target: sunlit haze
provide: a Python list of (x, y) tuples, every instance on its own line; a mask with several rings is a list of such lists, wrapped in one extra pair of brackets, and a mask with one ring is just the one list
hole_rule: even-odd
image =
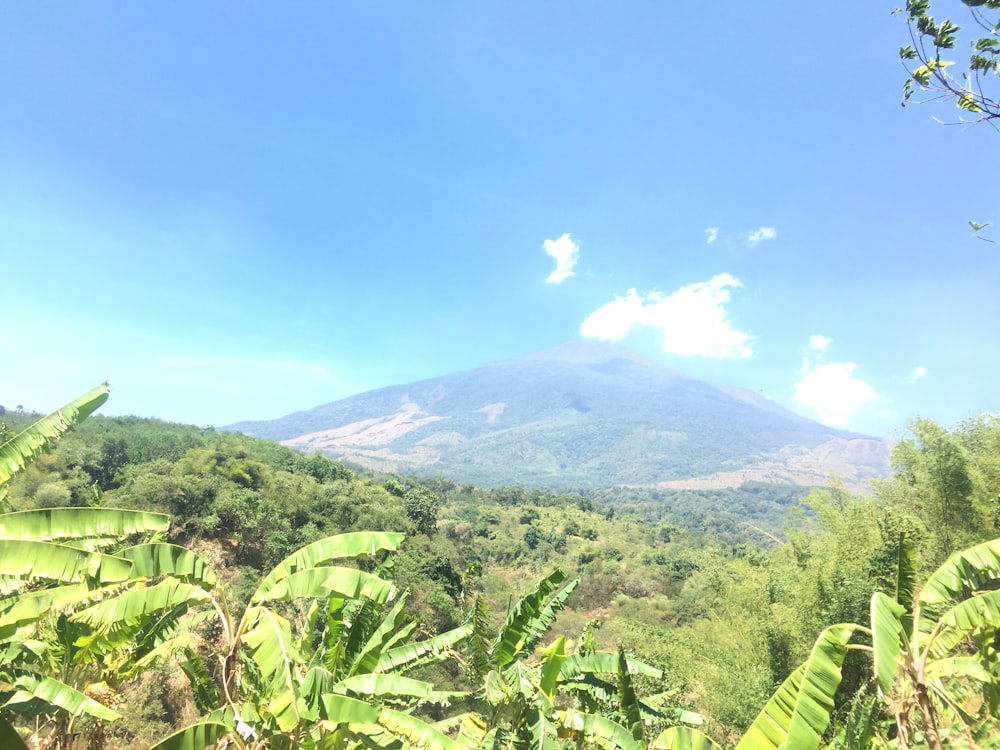
[(615, 342), (695, 378), (752, 389), (808, 417), (861, 432), (894, 437), (918, 416), (951, 425), (980, 412), (998, 410), (1000, 246), (970, 238), (969, 220), (1000, 222), (995, 167), (1000, 137), (991, 127), (944, 127), (957, 117), (952, 103), (898, 105), (905, 76), (896, 52), (908, 40), (905, 22), (890, 16), (892, 3), (852, 0), (836, 7), (777, 0), (765, 3), (234, 3), (184, 4), (32, 2), (6, 4), (0, 25), (0, 257), (3, 263), (0, 314), (7, 324), (0, 365), (0, 404), (48, 411), (108, 379), (113, 392), (102, 414), (134, 414), (204, 425), (277, 417), (374, 388), (436, 376), (582, 339)]

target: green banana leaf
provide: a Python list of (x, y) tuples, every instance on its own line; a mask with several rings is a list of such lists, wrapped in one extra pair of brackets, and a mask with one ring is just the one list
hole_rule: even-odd
[(133, 562), (132, 578), (144, 577), (151, 578), (167, 575), (186, 583), (198, 585), (207, 590), (213, 589), (217, 582), (216, 575), (205, 557), (180, 546), (167, 543), (148, 543), (130, 547), (116, 554)]
[(498, 637), (491, 647), (491, 660), (494, 665), (503, 668), (521, 656), (532, 652), (534, 648), (554, 621), (557, 614), (565, 605), (565, 601), (579, 583), (579, 579), (574, 579), (556, 593), (555, 589), (565, 580), (565, 574), (557, 569), (538, 583), (535, 590), (523, 596), (510, 612)]
[(779, 687), (737, 745), (735, 750), (776, 750), (780, 747), (807, 750), (817, 749), (829, 722), (834, 696), (841, 680), (841, 667), (846, 651), (846, 646), (856, 626), (841, 624), (828, 627), (818, 639), (809, 658), (792, 673)]
[(873, 665), (876, 679), (881, 693), (886, 695), (890, 692), (899, 665), (897, 661), (901, 651), (903, 630), (902, 618), (906, 612), (905, 607), (881, 592), (876, 592), (871, 598), (871, 620), (873, 647)]
[(75, 716), (89, 715), (102, 720), (113, 721), (121, 717), (118, 713), (70, 686), (52, 678), (22, 672), (13, 682), (13, 690), (2, 707), (17, 711), (30, 711), (31, 713), (52, 712), (56, 709), (61, 709)]
[(554, 699), (562, 666), (566, 657), (565, 650), (565, 636), (559, 636), (552, 646), (545, 650), (542, 661), (539, 679), (539, 687), (542, 693), (548, 696), (550, 700)]
[(0, 486), (6, 484), (17, 472), (27, 467), (53, 440), (57, 439), (73, 425), (86, 418), (106, 401), (110, 392), (108, 384), (104, 383), (67, 404), (55, 412), (39, 420), (0, 445)]
[(917, 569), (916, 554), (914, 546), (905, 533), (900, 534), (897, 550), (896, 583), (895, 599), (904, 609), (904, 613), (901, 618), (903, 632), (908, 634), (912, 633), (913, 623), (912, 619), (917, 585)]
[(379, 707), (357, 699), (345, 696), (333, 694), (326, 694), (321, 696), (322, 712), (322, 718), (326, 721), (336, 724), (344, 723), (349, 724), (374, 724), (378, 723), (380, 711)]
[(75, 548), (97, 549), (119, 543), (122, 539), (135, 534), (165, 533), (169, 526), (169, 517), (164, 514), (133, 510), (106, 508), (77, 508), (73, 507), (32, 510), (0, 514), (0, 540), (22, 540), (63, 543), (72, 542)]
[(117, 625), (134, 621), (143, 616), (171, 609), (182, 604), (193, 606), (212, 603), (211, 595), (199, 587), (168, 578), (153, 586), (136, 588), (124, 592), (115, 598), (93, 605), (74, 614), (71, 619), (88, 624), (93, 628), (106, 631)]
[(425, 681), (392, 674), (366, 673), (345, 678), (331, 687), (331, 692), (342, 694), (352, 694), (357, 697), (387, 697), (391, 699), (416, 698), (422, 703), (446, 703), (452, 699), (467, 695), (461, 691), (437, 691), (432, 684)]
[(402, 644), (383, 652), (380, 656), (374, 671), (381, 672), (397, 672), (414, 667), (430, 658), (437, 660), (445, 658), (451, 647), (469, 637), (472, 631), (472, 625), (463, 625), (419, 642)]
[[(585, 674), (616, 674), (619, 668), (618, 655), (614, 652), (597, 651), (586, 654), (573, 654), (566, 657), (560, 672), (560, 679), (565, 680), (573, 679)], [(662, 678), (662, 671), (654, 667), (632, 658), (626, 657), (626, 662), (629, 672), (657, 679)]]
[(989, 683), (994, 680), (993, 676), (978, 658), (969, 656), (957, 656), (935, 659), (927, 662), (924, 673), (928, 679), (949, 678), (961, 677), (968, 678), (984, 683)]
[(917, 644), (921, 650), (925, 647), (938, 622), (947, 610), (959, 601), (968, 598), (969, 592), (988, 590), (991, 582), (1000, 577), (1000, 539), (994, 539), (954, 553), (928, 578), (918, 597), (915, 617)]
[(148, 750), (210, 750), (215, 747), (218, 742), (232, 732), (230, 728), (223, 724), (215, 722), (200, 722), (189, 726), (173, 734), (151, 746)]
[(262, 683), (261, 700), (272, 699), (269, 708), (281, 731), (289, 731), (300, 724), (304, 707), (300, 700), (295, 667), (304, 661), (294, 644), (289, 621), (266, 607), (256, 607), (247, 611), (251, 617), (247, 621), (254, 624), (244, 634), (243, 641), (250, 650), (249, 656), (259, 671)]
[(463, 750), (456, 742), (434, 726), (411, 714), (383, 707), (380, 712), (378, 718), (378, 724), (397, 736), (403, 738), (408, 745), (429, 750)]
[(719, 746), (707, 736), (699, 731), (690, 727), (677, 726), (668, 728), (655, 738), (649, 746), (649, 750), (722, 750)]
[(990, 591), (977, 594), (955, 605), (940, 618), (941, 628), (934, 640), (930, 645), (930, 655), (934, 657), (943, 657), (956, 647), (965, 638), (981, 628), (1000, 628), (1000, 591)]
[(482, 717), (474, 713), (466, 712), (435, 723), (435, 727), (444, 733), (449, 734), (457, 729), (454, 740), (461, 750), (479, 750), (490, 746), (484, 741), (487, 734), (487, 726)]
[(119, 594), (123, 589), (123, 581), (95, 590), (85, 583), (70, 584), (9, 596), (0, 601), (0, 640), (10, 637), (19, 628), (44, 619), (53, 614), (63, 614)]
[[(0, 574), (26, 579), (42, 579), (67, 583), (80, 583), (90, 579), (104, 583), (128, 580), (132, 566), (130, 562), (118, 557), (89, 552), (46, 541), (32, 541), (21, 539), (0, 538)], [(0, 524), (4, 520), (5, 515), (0, 515)]]
[(200, 712), (209, 712), (219, 704), (221, 698), (219, 690), (204, 661), (191, 645), (184, 649), (184, 660), (178, 664), (188, 678), (192, 688), (194, 702)]
[(635, 740), (642, 741), (646, 735), (641, 714), (640, 704), (632, 683), (632, 676), (628, 669), (624, 649), (619, 644), (618, 659), (618, 701), (619, 713), (624, 717), (627, 727)]
[(643, 750), (643, 744), (635, 740), (628, 730), (607, 718), (599, 715), (580, 712), (572, 709), (555, 713), (555, 718), (559, 726), (560, 736), (568, 732), (583, 736), (587, 740), (609, 750)]
[(356, 569), (340, 567), (315, 567), (288, 574), (285, 578), (275, 583), (253, 600), (254, 605), (270, 601), (285, 601), (301, 598), (324, 598), (335, 597), (349, 599), (369, 599), (381, 604), (388, 600), (395, 589), (392, 583), (372, 574)]
[(350, 532), (324, 538), (305, 546), (288, 556), (266, 575), (251, 598), (250, 604), (254, 605), (262, 601), (272, 587), (294, 573), (322, 565), (332, 560), (353, 558), (366, 554), (374, 554), (380, 551), (397, 551), (405, 535), (400, 533), (388, 532)]

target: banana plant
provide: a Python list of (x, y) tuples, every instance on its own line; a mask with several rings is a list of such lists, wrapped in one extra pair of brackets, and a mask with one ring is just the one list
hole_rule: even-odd
[[(119, 714), (77, 688), (83, 687), (72, 677), (73, 666), (54, 654), (66, 646), (65, 639), (53, 648), (52, 630), (44, 627), (89, 602), (118, 592), (130, 576), (131, 562), (105, 552), (131, 535), (148, 539), (166, 530), (167, 518), (161, 514), (86, 508), (70, 508), (0, 514), (0, 660), (0, 707), (9, 711), (52, 716), (59, 733), (79, 717), (85, 715), (113, 721)], [(108, 399), (109, 389), (105, 382), (0, 444), (0, 500), (6, 498), (6, 484), (67, 430), (92, 413)], [(0, 715), (0, 734), (4, 747), (24, 747), (23, 741), (7, 720)]]
[(105, 382), (9, 438), (0, 445), (0, 503), (5, 500), (7, 492), (5, 486), (16, 473), (24, 469), (43, 451), (71, 427), (91, 414), (106, 401), (110, 393), (109, 385)]
[[(237, 746), (253, 747), (258, 742), (274, 748), (343, 746), (364, 737), (431, 745), (449, 750), (454, 746), (444, 731), (403, 711), (430, 702), (445, 702), (459, 694), (435, 690), (431, 684), (402, 674), (417, 665), (449, 656), (453, 645), (468, 637), (471, 627), (462, 627), (425, 641), (409, 642), (417, 626), (404, 612), (405, 595), (397, 598), (392, 582), (378, 575), (339, 563), (398, 550), (404, 535), (390, 532), (354, 532), (320, 539), (287, 557), (261, 580), (242, 614), (234, 613), (214, 573), (200, 557), (183, 548), (165, 544), (144, 544), (123, 551), (137, 585), (117, 596), (74, 613), (72, 621), (91, 627), (96, 643), (130, 644), (129, 660), (136, 671), (175, 657), (192, 684), (196, 704), (204, 712), (201, 721), (164, 740), (158, 747), (208, 748), (223, 735)], [(203, 659), (196, 627), (211, 620), (221, 629), (222, 646), (213, 665)]]
[(664, 712), (639, 699), (632, 683), (636, 674), (660, 679), (661, 671), (627, 656), (620, 648), (617, 652), (596, 651), (586, 639), (575, 653), (568, 652), (566, 639), (560, 636), (534, 660), (535, 649), (578, 584), (578, 578), (564, 584), (565, 575), (557, 569), (514, 604), (496, 637), (489, 638), (486, 607), (477, 599), (472, 610), (472, 667), (484, 682), (483, 694), (489, 716), (464, 716), (456, 739), (466, 747), (555, 748), (569, 739), (576, 743), (593, 742), (603, 747), (641, 748), (646, 741), (646, 719), (701, 721), (698, 715), (675, 711)]
[[(818, 749), (829, 725), (835, 695), (841, 680), (841, 668), (851, 638), (859, 627), (851, 624), (839, 624), (827, 628), (817, 640), (810, 655), (777, 689), (736, 746), (736, 750)], [(688, 726), (677, 726), (666, 729), (650, 746), (656, 750), (716, 750), (719, 746), (698, 730)]]
[(900, 540), (899, 579), (895, 598), (876, 591), (871, 602), (874, 678), (895, 722), (897, 747), (904, 748), (917, 741), (918, 730), (924, 744), (934, 750), (964, 742), (972, 746), (1000, 735), (1000, 724), (995, 716), (1000, 705), (1000, 657), (997, 643), (1000, 621), (1000, 538), (953, 553), (928, 579), (913, 598), (913, 550), (905, 538)]

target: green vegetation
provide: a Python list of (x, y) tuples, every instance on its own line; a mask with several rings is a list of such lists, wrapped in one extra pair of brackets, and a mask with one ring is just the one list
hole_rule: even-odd
[(564, 495), (511, 486), (485, 490), (447, 480), (360, 474), (319, 455), (303, 456), (269, 441), (152, 420), (92, 417), (64, 435), (65, 427), (91, 412), (108, 394), (102, 387), (35, 425), (27, 415), (7, 415), (2, 448), (6, 513), (0, 514), (0, 742), (2, 746), (207, 748), (224, 737), (234, 747), (556, 747), (594, 743), (603, 747), (986, 747), (997, 736), (1000, 540), (1000, 419), (987, 415), (948, 431), (922, 420), (894, 450), (894, 475), (863, 498), (838, 487), (808, 492), (747, 485), (769, 510), (729, 507), (722, 521), (712, 521), (725, 493)]
[[(903, 106), (911, 100), (917, 88), (931, 93), (933, 98), (952, 99), (959, 109), (979, 120), (990, 120), (1000, 117), (1000, 103), (996, 91), (1000, 69), (997, 56), (1000, 52), (1000, 39), (996, 38), (1000, 20), (995, 12), (1000, 9), (999, 0), (962, 0), (967, 9), (968, 24), (959, 25), (948, 19), (938, 21), (932, 16), (930, 0), (906, 0), (905, 15), (912, 43), (901, 48), (899, 54), (909, 74), (904, 86)], [(970, 49), (967, 62), (955, 61), (956, 47), (960, 43)], [(970, 222), (975, 232), (986, 226)]]

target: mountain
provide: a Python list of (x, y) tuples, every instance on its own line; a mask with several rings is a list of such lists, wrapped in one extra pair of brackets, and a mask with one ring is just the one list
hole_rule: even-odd
[(687, 488), (737, 486), (745, 481), (787, 482), (808, 485), (827, 484), (832, 470), (849, 486), (859, 487), (888, 471), (888, 442), (830, 428), (796, 414), (751, 391), (707, 384), (656, 364), (618, 346), (573, 341), (551, 349), (454, 374), (367, 392), (270, 421), (237, 423), (224, 428), (278, 441), (304, 451), (315, 451), (378, 471), (434, 475), (486, 486), (513, 484), (562, 488), (617, 484)]

